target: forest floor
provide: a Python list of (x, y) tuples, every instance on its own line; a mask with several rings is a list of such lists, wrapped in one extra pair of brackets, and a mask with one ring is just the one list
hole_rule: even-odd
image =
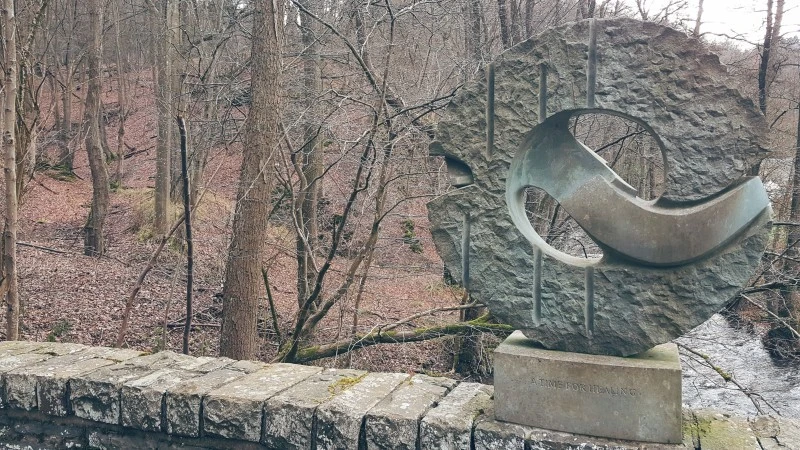
[[(149, 231), (152, 215), (155, 165), (156, 117), (150, 81), (144, 77), (135, 82), (133, 114), (127, 119), (125, 141), (132, 156), (126, 159), (122, 186), (111, 194), (111, 209), (106, 223), (107, 253), (101, 257), (83, 256), (83, 228), (91, 204), (92, 186), (85, 152), (78, 136), (73, 141), (75, 178), (65, 177), (54, 171), (38, 171), (27, 185), (20, 211), (18, 259), (20, 295), (23, 305), (23, 340), (72, 342), (113, 347), (121, 322), (126, 300), (157, 244)], [(358, 315), (360, 332), (422, 311), (456, 305), (460, 300), (460, 293), (442, 282), (442, 265), (430, 238), (424, 200), (409, 203), (401, 214), (386, 221), (361, 305), (356, 312), (350, 299), (333, 308), (314, 338), (321, 344), (349, 336), (354, 314)], [(207, 167), (206, 192), (194, 218), (195, 278), (193, 293), (195, 314), (190, 347), (191, 355), (217, 355), (221, 313), (221, 290), (241, 155), (235, 148), (212, 150)], [(149, 351), (171, 350), (180, 352), (185, 302), (185, 255), (172, 245), (160, 257), (136, 298), (124, 346)], [(350, 366), (371, 370), (450, 373), (452, 338), (413, 344), (381, 345), (352, 352), (351, 359), (342, 356), (317, 362), (330, 366)], [(271, 254), (265, 256), (282, 332), (287, 332), (297, 309), (293, 239), (285, 226), (271, 225)], [(264, 300), (260, 332), (265, 341), (261, 358), (269, 361), (278, 348)], [(402, 221), (412, 217), (423, 252), (416, 253), (403, 243)], [(414, 321), (411, 326), (430, 325), (458, 320), (455, 312), (433, 314)], [(118, 108), (115, 82), (106, 82), (104, 101), (106, 112)], [(119, 115), (113, 115), (106, 131), (114, 151)], [(39, 137), (45, 146), (53, 131), (45, 129)], [(43, 117), (43, 123), (53, 122), (52, 117)]]

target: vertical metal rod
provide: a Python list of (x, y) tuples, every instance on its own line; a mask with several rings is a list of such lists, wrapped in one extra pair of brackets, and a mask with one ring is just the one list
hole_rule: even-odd
[(594, 268), (590, 266), (585, 268), (585, 304), (584, 309), (585, 327), (587, 335), (590, 339), (594, 330), (594, 317), (595, 313), (594, 296)]
[(471, 225), (470, 218), (470, 214), (466, 213), (463, 218), (461, 247), (462, 253), (462, 285), (465, 290), (469, 290), (469, 285), (470, 275), (469, 270), (470, 262), (469, 257)]
[(590, 19), (589, 26), (589, 42), (587, 66), (587, 108), (595, 108), (596, 71), (597, 73), (597, 36), (596, 23), (595, 19)]
[(491, 156), (493, 154), (494, 146), (495, 104), (495, 67), (493, 62), (487, 65), (487, 94), (486, 109), (485, 113), (486, 117), (486, 147), (487, 155)]
[[(542, 257), (542, 252), (540, 248), (534, 246), (534, 278), (533, 295), (534, 299), (533, 320), (535, 325), (538, 326), (541, 324), (542, 312), (541, 283)], [(538, 122), (543, 123), (547, 116), (547, 67), (545, 63), (540, 63), (539, 92), (539, 101)]]
[(534, 299), (533, 320), (535, 325), (538, 326), (541, 324), (542, 313), (541, 282), (542, 258), (542, 250), (535, 246), (534, 251), (534, 278), (533, 295)]
[(546, 119), (547, 113), (547, 67), (545, 63), (540, 63), (539, 92), (539, 112), (538, 122), (541, 123)]

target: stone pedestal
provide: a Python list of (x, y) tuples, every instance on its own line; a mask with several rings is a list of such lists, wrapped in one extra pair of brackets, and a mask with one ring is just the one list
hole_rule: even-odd
[(495, 419), (519, 424), (565, 432), (618, 439), (664, 443), (678, 443), (682, 441), (681, 418), (681, 371), (677, 348), (674, 344), (663, 344), (637, 356), (627, 358), (543, 350), (537, 347), (519, 331), (515, 331), (494, 352)]

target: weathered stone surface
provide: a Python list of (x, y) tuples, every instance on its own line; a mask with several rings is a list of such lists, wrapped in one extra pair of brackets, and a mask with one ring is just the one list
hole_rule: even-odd
[(160, 431), (167, 426), (162, 419), (162, 406), (166, 392), (170, 388), (188, 380), (218, 369), (230, 364), (231, 359), (219, 359), (207, 357), (200, 357), (189, 363), (179, 364), (177, 368), (163, 368), (138, 379), (126, 382), (122, 385), (120, 398), (121, 410), (121, 424), (125, 426), (150, 431)]
[(33, 342), (27, 341), (2, 341), (0, 344), (0, 358), (33, 352), (46, 346), (46, 343)]
[[(534, 428), (527, 437), (528, 450), (639, 450), (643, 447), (636, 443), (627, 443), (586, 436)], [(682, 450), (694, 449), (692, 447), (676, 447)]]
[(474, 450), (525, 450), (526, 438), (531, 432), (531, 428), (516, 424), (498, 421), (494, 419), (495, 414), (491, 408), (476, 419), (473, 436)]
[(682, 440), (682, 414), (681, 369), (677, 347), (673, 344), (664, 344), (637, 356), (625, 358), (554, 351), (537, 348), (517, 330), (498, 346), (494, 353), (494, 393), (496, 418), (500, 420), (541, 428), (609, 438), (679, 444)]
[(302, 366), (287, 364), (273, 364), (263, 369), (240, 378), (225, 386), (211, 392), (203, 399), (204, 423), (203, 431), (209, 435), (258, 442), (262, 434), (262, 417), (265, 400), (321, 371), (319, 367)]
[(270, 448), (291, 449), (308, 449), (312, 447), (314, 415), (318, 406), (332, 399), (367, 375), (367, 371), (342, 369), (327, 369), (312, 376), (266, 401), (264, 409), (264, 436), (262, 442)]
[(369, 373), (347, 388), (333, 399), (317, 407), (315, 441), (318, 449), (329, 449), (358, 448), (365, 416), (367, 412), (392, 392), (402, 383), (408, 379), (408, 375), (395, 373)]
[[(46, 359), (36, 364), (23, 366), (7, 372), (4, 377), (6, 399), (9, 405), (15, 408), (30, 410), (37, 408), (49, 414), (65, 416), (67, 412), (66, 397), (66, 385), (70, 377), (93, 371), (100, 367), (134, 357), (140, 352), (129, 350), (121, 350), (99, 347), (82, 347), (72, 348), (73, 352)], [(60, 353), (61, 349), (46, 353)]]
[(426, 412), (440, 401), (457, 383), (453, 379), (431, 377), (426, 375), (418, 374), (402, 384), (393, 392), (369, 411), (365, 419), (366, 440), (368, 449), (394, 449), (415, 450), (419, 436), (419, 423)]
[[(38, 407), (41, 412), (52, 415), (66, 416), (69, 412), (67, 384), (73, 378), (96, 370), (102, 367), (115, 364), (142, 355), (140, 351), (129, 349), (114, 349), (108, 348), (97, 352), (96, 356), (88, 359), (80, 359), (71, 364), (61, 366), (38, 378), (37, 383), (37, 397)], [(82, 352), (87, 354), (92, 352)]]
[(71, 343), (65, 343), (48, 342), (44, 343), (36, 343), (37, 347), (33, 352), (54, 356), (62, 356), (72, 354), (86, 349), (90, 347), (81, 344)]
[(694, 447), (706, 450), (727, 450), (731, 449), (752, 450), (762, 450), (755, 433), (749, 427), (746, 419), (740, 418), (717, 412), (705, 410), (694, 411), (694, 427), (693, 432), (697, 438), (698, 443)]
[(88, 436), (88, 444), (87, 448), (101, 450), (121, 450), (144, 449), (173, 450), (273, 450), (252, 442), (233, 440), (225, 440), (209, 438), (190, 438), (165, 435), (149, 432), (133, 432), (129, 430), (98, 430), (90, 432)]
[(527, 449), (532, 450), (695, 450), (692, 432), (693, 417), (690, 411), (684, 411), (684, 431), (683, 442), (679, 444), (644, 443), (630, 441), (612, 440), (590, 436), (555, 431), (535, 428), (530, 429), (527, 439)]
[[(24, 367), (31, 366), (56, 356), (52, 353), (40, 352), (36, 351), (43, 348), (42, 343), (30, 343), (18, 341), (5, 341), (1, 344), (5, 344), (0, 351), (0, 374)], [(6, 407), (6, 399), (5, 378), (4, 375), (0, 381), (0, 408)]]
[[(585, 21), (552, 29), (503, 53), (495, 62), (495, 146), (490, 156), (486, 151), (485, 120), (486, 92), (484, 79), (466, 86), (452, 102), (438, 128), (431, 152), (468, 165), (475, 183), (453, 191), (428, 204), (434, 242), (443, 260), (456, 278), (461, 278), (462, 217), (470, 213), (472, 238), (469, 244), (471, 298), (486, 304), (495, 316), (521, 330), (547, 348), (576, 352), (629, 356), (669, 341), (699, 325), (733, 298), (755, 269), (766, 244), (768, 214), (763, 214), (742, 234), (706, 258), (691, 263), (663, 268), (645, 267), (610, 252), (594, 268), (594, 330), (589, 337), (584, 320), (585, 270), (544, 255), (541, 268), (542, 315), (540, 324), (535, 320), (533, 294), (535, 272), (533, 248), (511, 221), (505, 199), (505, 187), (510, 161), (538, 120), (539, 65), (547, 66), (547, 113), (586, 107), (586, 69), (589, 24)], [(595, 107), (620, 112), (646, 122), (662, 142), (667, 169), (664, 201), (683, 202), (701, 200), (724, 189), (744, 175), (746, 169), (765, 155), (764, 120), (752, 103), (726, 85), (726, 71), (715, 56), (703, 49), (701, 44), (670, 28), (628, 19), (596, 20), (598, 62)]]
[(162, 368), (179, 368), (190, 367), (196, 362), (194, 358), (168, 351), (150, 355), (133, 358), (121, 364), (105, 367), (90, 373), (74, 377), (70, 382), (70, 399), (73, 411), (76, 416), (99, 422), (114, 424), (119, 424), (121, 411), (120, 404), (120, 392), (124, 383), (141, 378)]
[(445, 450), (470, 449), (472, 430), (475, 418), (491, 407), (492, 403), (491, 397), (493, 392), (493, 387), (476, 383), (461, 383), (424, 416), (420, 424), (420, 443), (422, 448), (438, 449)]
[(757, 416), (749, 420), (750, 426), (757, 437), (763, 450), (800, 449), (800, 421), (783, 418), (777, 418), (769, 416)]
[(227, 384), (247, 374), (252, 373), (264, 368), (267, 364), (244, 361), (239, 363), (229, 365), (222, 369), (213, 371), (199, 377), (186, 380), (173, 387), (168, 388), (166, 393), (165, 408), (166, 431), (171, 434), (195, 437), (200, 436), (200, 420), (202, 399), (206, 394), (219, 387)]

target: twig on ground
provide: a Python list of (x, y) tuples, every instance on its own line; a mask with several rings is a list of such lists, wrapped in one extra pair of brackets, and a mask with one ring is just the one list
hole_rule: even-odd
[[(216, 323), (192, 323), (191, 326), (193, 328), (199, 328), (203, 327), (210, 328), (220, 328), (222, 324)], [(181, 328), (185, 327), (185, 323), (183, 322), (176, 322), (168, 323), (165, 325), (169, 328)]]
[(30, 243), (25, 242), (17, 241), (17, 245), (36, 249), (54, 253), (61, 254), (70, 254), (70, 252), (42, 246)]

